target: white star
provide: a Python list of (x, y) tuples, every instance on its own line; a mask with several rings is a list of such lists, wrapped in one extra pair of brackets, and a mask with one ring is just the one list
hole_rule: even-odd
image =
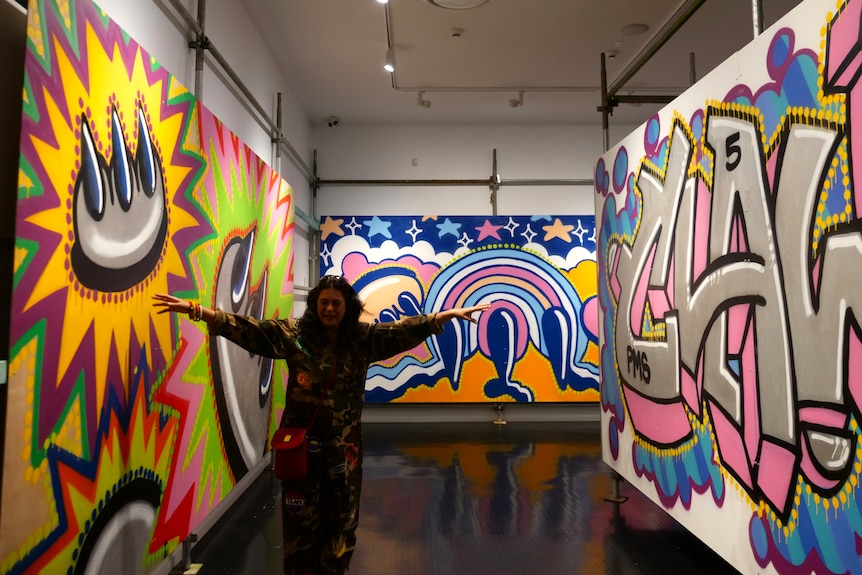
[(532, 243), (533, 238), (537, 235), (536, 233), (531, 230), (530, 224), (527, 224), (526, 229), (521, 235), (523, 237), (527, 240), (527, 243)]
[(461, 239), (456, 242), (460, 244), (465, 248), (469, 248), (468, 247), (472, 242), (473, 244), (473, 240), (468, 237), (466, 233), (467, 232), (464, 232)]
[(321, 257), (325, 265), (328, 266), (331, 264), (331, 259), (332, 253), (330, 250), (328, 245), (324, 245), (324, 249), (321, 252)]
[(416, 238), (423, 230), (417, 227), (415, 218), (412, 222), (412, 227), (406, 231), (412, 238), (413, 243), (416, 244)]
[(577, 224), (577, 228), (573, 233), (578, 236), (580, 242), (583, 246), (583, 237), (587, 232), (588, 230), (582, 227), (581, 221), (579, 218)]
[(513, 218), (510, 217), (508, 223), (503, 227), (509, 232), (512, 237), (514, 237), (514, 233), (517, 228), (520, 224), (515, 223), (513, 219)]
[(352, 217), (350, 223), (345, 225), (346, 228), (350, 229), (351, 233), (351, 235), (356, 235), (356, 230), (362, 228), (362, 224), (360, 224), (356, 221), (355, 217)]
[(592, 233), (592, 235), (587, 239), (595, 244), (596, 242), (596, 235), (597, 228), (594, 227)]

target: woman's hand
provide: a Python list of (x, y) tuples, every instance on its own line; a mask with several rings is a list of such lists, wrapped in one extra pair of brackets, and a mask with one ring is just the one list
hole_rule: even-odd
[(190, 301), (183, 300), (169, 294), (156, 294), (152, 296), (155, 301), (153, 305), (160, 310), (157, 313), (161, 314), (169, 312), (188, 314), (191, 312), (192, 304)]
[(490, 303), (479, 304), (479, 305), (462, 308), (454, 308), (449, 310), (445, 310), (437, 313), (436, 318), (437, 323), (442, 326), (442, 324), (454, 318), (462, 319), (476, 324), (478, 320), (472, 316), (473, 313), (485, 311), (491, 307)]
[(169, 294), (156, 294), (152, 296), (155, 301), (153, 305), (159, 309), (158, 314), (170, 312), (187, 314), (189, 318), (195, 321), (202, 321), (209, 324), (215, 319), (215, 312), (192, 301), (186, 301)]
[(452, 311), (456, 317), (469, 321), (476, 324), (478, 320), (472, 316), (473, 313), (485, 311), (490, 308), (491, 303), (482, 304), (465, 308), (454, 308)]

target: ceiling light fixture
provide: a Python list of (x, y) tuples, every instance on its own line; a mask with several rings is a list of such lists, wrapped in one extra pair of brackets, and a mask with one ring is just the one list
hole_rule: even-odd
[(510, 99), (508, 103), (510, 108), (516, 108), (524, 106), (524, 91), (518, 91), (518, 99)]
[(651, 29), (649, 25), (642, 23), (634, 23), (626, 25), (621, 28), (621, 33), (625, 36), (637, 36), (645, 33)]
[(386, 52), (386, 57), (384, 66), (384, 70), (390, 73), (394, 73), (395, 67), (394, 50), (390, 46)]
[(431, 108), (431, 101), (424, 99), (424, 91), (419, 91), (417, 94), (417, 105), (421, 107), (427, 108)]
[(378, 3), (383, 4), (387, 4), (388, 2), (388, 0), (377, 0)]
[(463, 10), (475, 8), (488, 2), (490, 0), (425, 0), (429, 3), (437, 7), (455, 10)]

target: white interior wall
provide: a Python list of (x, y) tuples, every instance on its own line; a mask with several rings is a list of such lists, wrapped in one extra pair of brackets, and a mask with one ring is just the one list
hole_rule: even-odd
[[(504, 182), (497, 194), (497, 213), (501, 215), (562, 214), (593, 214), (595, 210), (592, 186), (554, 185), (506, 186), (506, 180), (591, 180), (595, 162), (602, 152), (603, 140), (601, 126), (345, 126), (315, 127), (310, 140), (317, 153), (318, 177), (322, 180), (432, 180), (491, 179), (495, 149), (497, 157), (497, 173)], [(323, 185), (318, 193), (318, 214), (395, 215), (427, 214), (444, 215), (480, 215), (493, 213), (488, 186), (413, 186)], [(635, 126), (614, 126), (611, 130), (611, 142), (621, 138), (633, 130)]]

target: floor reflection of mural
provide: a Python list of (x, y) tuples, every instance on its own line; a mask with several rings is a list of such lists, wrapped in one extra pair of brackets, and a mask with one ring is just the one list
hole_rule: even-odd
[(607, 530), (607, 524), (591, 526), (596, 511), (594, 503), (607, 488), (607, 482), (594, 480), (601, 467), (600, 448), (594, 441), (538, 442), (526, 440), (475, 441), (450, 439), (421, 445), (395, 440), (387, 455), (379, 455), (380, 447), (369, 447), (364, 467), (363, 507), (356, 561), (363, 564), (363, 554), (385, 555), (388, 548), (394, 573), (407, 572), (434, 573), (510, 573), (513, 565), (530, 566), (538, 573), (556, 574), (584, 572), (577, 567), (602, 563), (604, 551), (599, 534)]
[(597, 401), (598, 397), (598, 366), (594, 216), (479, 217), (475, 216), (371, 217), (327, 216), (322, 219), (321, 274), (343, 275), (353, 283), (367, 307), (367, 321), (386, 321), (417, 313), (492, 302), (492, 308), (479, 317), (478, 325), (451, 321), (444, 332), (406, 354), (370, 367), (366, 389), (367, 402), (460, 402), (505, 401), (524, 402)]
[(29, 8), (16, 231), (7, 419), (0, 533), (0, 573), (134, 574), (151, 572), (207, 515), (264, 454), (268, 433), (284, 401), (284, 367), (209, 343), (204, 326), (179, 317), (153, 314), (151, 294), (164, 291), (255, 316), (288, 315), (292, 301), (292, 211), (290, 187), (89, 0), (64, 2), (33, 1)]

